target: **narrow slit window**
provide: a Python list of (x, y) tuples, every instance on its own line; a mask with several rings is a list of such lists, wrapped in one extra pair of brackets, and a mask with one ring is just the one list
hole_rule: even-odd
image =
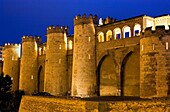
[(88, 58), (91, 59), (91, 55), (89, 54), (88, 53)]
[(91, 41), (91, 37), (89, 37), (88, 39), (89, 43)]
[(59, 64), (61, 64), (61, 59), (59, 59)]
[(59, 49), (61, 49), (61, 43), (59, 46)]
[(155, 50), (155, 44), (153, 44), (152, 47), (153, 50)]
[(168, 50), (168, 42), (166, 42), (166, 50)]
[(143, 51), (144, 50), (144, 46), (143, 44), (141, 50)]

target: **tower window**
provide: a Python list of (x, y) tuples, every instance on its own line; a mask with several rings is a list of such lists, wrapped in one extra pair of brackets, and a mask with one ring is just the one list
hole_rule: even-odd
[(141, 50), (143, 51), (144, 50), (144, 46), (143, 44)]
[(59, 64), (61, 64), (61, 59), (59, 59)]
[(89, 54), (88, 53), (88, 58), (91, 59), (91, 55)]
[(33, 75), (31, 75), (31, 79), (34, 79)]
[(168, 49), (169, 45), (168, 47), (168, 42), (166, 42), (166, 50), (168, 50)]
[(89, 43), (91, 41), (91, 37), (89, 37), (88, 39)]
[(61, 49), (61, 43), (59, 46), (59, 49)]
[(155, 44), (152, 44), (152, 49), (155, 50)]

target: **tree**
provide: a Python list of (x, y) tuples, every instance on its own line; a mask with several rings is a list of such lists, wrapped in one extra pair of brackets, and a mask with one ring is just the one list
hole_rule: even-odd
[(8, 109), (8, 106), (12, 97), (11, 91), (12, 83), (11, 77), (8, 75), (6, 75), (4, 76), (3, 72), (0, 76), (0, 112), (2, 112), (7, 111), (4, 109)]

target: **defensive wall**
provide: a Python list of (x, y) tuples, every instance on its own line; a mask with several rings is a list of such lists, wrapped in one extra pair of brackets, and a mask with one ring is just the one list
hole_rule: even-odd
[(69, 99), (60, 98), (56, 98), (32, 96), (23, 96), (22, 100), (21, 101), (19, 112), (169, 112), (170, 110), (170, 102), (169, 98), (156, 99), (150, 100), (133, 100), (115, 101), (108, 101), (110, 102), (102, 101), (87, 101), (79, 99), (75, 99), (67, 98)]

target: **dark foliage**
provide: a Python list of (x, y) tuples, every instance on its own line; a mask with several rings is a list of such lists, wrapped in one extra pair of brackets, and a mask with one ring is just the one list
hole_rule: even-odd
[(18, 112), (20, 103), (22, 96), (23, 95), (25, 94), (24, 91), (18, 91), (20, 90), (13, 92), (11, 92), (12, 82), (11, 77), (8, 75), (1, 74), (0, 77), (0, 112)]
[(9, 104), (12, 97), (11, 90), (12, 81), (10, 76), (6, 75), (5, 77), (3, 73), (0, 75), (0, 112), (5, 112), (8, 107)]

